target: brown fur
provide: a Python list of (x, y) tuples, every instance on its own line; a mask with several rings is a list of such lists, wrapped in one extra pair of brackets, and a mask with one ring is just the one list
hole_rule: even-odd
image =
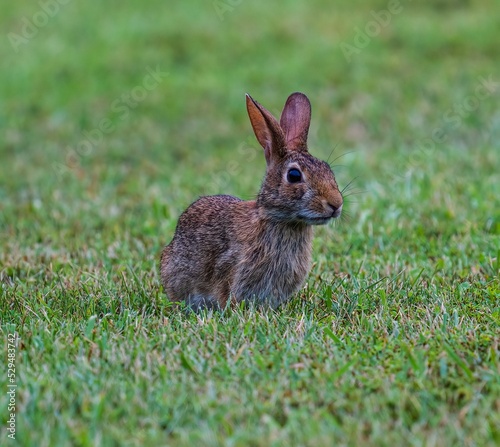
[[(304, 281), (310, 268), (312, 238), (313, 234), (312, 225), (323, 224), (340, 215), (343, 200), (329, 165), (311, 156), (307, 149), (307, 135), (311, 116), (309, 99), (301, 93), (294, 93), (288, 98), (279, 123), (268, 111), (247, 95), (247, 110), (258, 141), (263, 146), (267, 164), (266, 175), (256, 201), (246, 201), (226, 195), (202, 197), (191, 205), (180, 217), (172, 242), (163, 250), (161, 260), (161, 278), (166, 292), (173, 301), (185, 301), (194, 308), (207, 307), (225, 307), (229, 299), (233, 302), (248, 301), (277, 307), (297, 291)], [(287, 176), (289, 169), (298, 169), (303, 177), (299, 183), (289, 183)]]

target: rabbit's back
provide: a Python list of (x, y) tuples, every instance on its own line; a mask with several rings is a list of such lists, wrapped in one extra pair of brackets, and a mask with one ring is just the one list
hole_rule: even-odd
[(170, 298), (177, 301), (185, 300), (192, 306), (196, 308), (201, 306), (210, 307), (221, 303), (221, 297), (229, 297), (232, 277), (232, 267), (238, 260), (238, 251), (234, 245), (232, 235), (234, 231), (234, 206), (244, 201), (235, 197), (224, 195), (202, 197), (188, 207), (180, 217), (178, 222), (173, 240), (163, 251), (161, 262), (161, 276), (164, 287)]

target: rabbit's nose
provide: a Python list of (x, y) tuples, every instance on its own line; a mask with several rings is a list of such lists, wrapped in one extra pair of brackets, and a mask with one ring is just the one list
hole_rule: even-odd
[(334, 218), (339, 217), (342, 211), (343, 204), (342, 204), (339, 206), (338, 207), (330, 203), (328, 203), (328, 205), (332, 210), (332, 217)]

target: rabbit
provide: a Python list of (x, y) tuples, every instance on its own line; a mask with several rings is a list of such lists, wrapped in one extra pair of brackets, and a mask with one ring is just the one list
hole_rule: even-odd
[(242, 301), (276, 308), (287, 301), (302, 286), (310, 269), (313, 233), (313, 226), (326, 224), (342, 214), (343, 199), (330, 166), (308, 153), (307, 139), (311, 116), (311, 106), (306, 94), (295, 92), (287, 98), (279, 123), (268, 110), (246, 94), (247, 112), (256, 137), (263, 149), (267, 165), (266, 173), (256, 200), (246, 201), (227, 195), (203, 196), (190, 205), (180, 217), (172, 241), (162, 251), (160, 268), (163, 287), (171, 301), (184, 302), (195, 311), (204, 308), (219, 309)]

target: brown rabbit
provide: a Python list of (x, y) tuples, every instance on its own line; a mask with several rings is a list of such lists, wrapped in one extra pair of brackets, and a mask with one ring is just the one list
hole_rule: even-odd
[(302, 286), (310, 268), (313, 226), (324, 224), (341, 215), (343, 199), (330, 166), (308, 154), (307, 140), (312, 108), (308, 99), (303, 93), (293, 93), (287, 100), (279, 122), (262, 106), (247, 95), (246, 101), (249, 117), (257, 139), (264, 149), (267, 166), (266, 175), (256, 200), (246, 201), (228, 195), (204, 196), (195, 202), (180, 216), (173, 240), (164, 248), (161, 258), (161, 277), (164, 289), (172, 301), (185, 301), (194, 309), (205, 307), (225, 307), (227, 303), (244, 301), (276, 307), (284, 302)]

